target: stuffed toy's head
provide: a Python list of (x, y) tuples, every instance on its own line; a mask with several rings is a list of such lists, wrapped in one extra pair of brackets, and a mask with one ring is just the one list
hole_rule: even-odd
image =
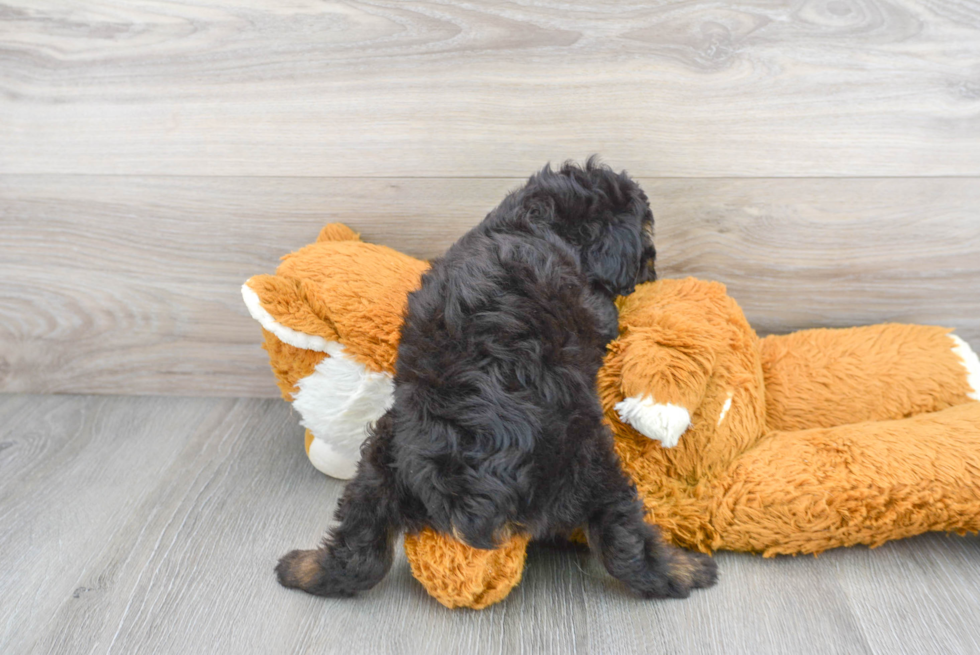
[(261, 324), (272, 368), (283, 398), (292, 402), (307, 430), (306, 448), (314, 467), (331, 476), (348, 480), (355, 472), (360, 446), (367, 435), (367, 426), (380, 417), (392, 402), (393, 390), (392, 380), (400, 327), (408, 293), (416, 288), (428, 264), (383, 246), (363, 243), (353, 231), (340, 223), (325, 226), (316, 242), (284, 257), (275, 274), (250, 277), (241, 290), (250, 314)]

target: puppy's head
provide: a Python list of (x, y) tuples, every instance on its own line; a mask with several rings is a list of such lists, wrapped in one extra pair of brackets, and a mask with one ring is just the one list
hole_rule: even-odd
[(531, 177), (524, 191), (524, 205), (540, 220), (546, 221), (561, 238), (578, 250), (584, 271), (591, 285), (610, 296), (629, 295), (639, 283), (655, 280), (655, 250), (653, 242), (653, 217), (646, 194), (625, 172), (616, 173), (592, 155), (583, 168), (567, 161), (557, 172), (548, 167)]

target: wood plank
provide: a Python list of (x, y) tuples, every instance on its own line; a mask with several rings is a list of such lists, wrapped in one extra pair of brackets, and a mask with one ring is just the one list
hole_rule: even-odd
[(6, 445), (0, 453), (0, 550), (4, 555), (4, 572), (0, 579), (0, 595), (5, 599), (0, 610), (0, 651), (7, 653), (45, 652), (30, 648), (61, 605), (84, 605), (104, 594), (122, 560), (102, 561), (106, 543), (135, 516), (150, 514), (158, 500), (153, 491), (194, 435), (215, 427), (233, 403), (227, 400), (182, 400), (59, 396), (5, 396), (0, 396), (0, 443)]
[(0, 652), (95, 653), (176, 652), (225, 654), (246, 652), (495, 653), (869, 653), (972, 652), (980, 639), (975, 613), (979, 576), (977, 539), (929, 535), (873, 549), (842, 549), (811, 557), (765, 559), (744, 554), (720, 553), (720, 584), (682, 601), (644, 601), (628, 594), (587, 551), (537, 548), (531, 552), (523, 583), (503, 602), (481, 612), (444, 610), (413, 581), (400, 548), (391, 573), (377, 588), (354, 599), (324, 600), (278, 587), (271, 570), (277, 556), (291, 547), (315, 544), (327, 523), (343, 485), (314, 471), (301, 450), (301, 434), (281, 400), (0, 396), (0, 442), (17, 442), (0, 452), (0, 470), (5, 476), (27, 465), (15, 484), (0, 490), (0, 544), (5, 554), (5, 571), (0, 580)]
[(642, 176), (855, 176), (980, 175), (980, 76), (980, 7), (975, 0), (842, 0), (814, 3), (779, 1), (651, 3), (596, 0), (575, 6), (477, 1), (462, 6), (441, 2), (267, 0), (199, 2), (100, 0), (69, 8), (59, 2), (7, 1), (0, 27), (0, 173), (54, 173), (353, 176), (521, 176), (544, 161), (585, 156), (595, 151)]
[[(930, 534), (907, 540), (889, 543), (875, 550), (859, 549), (850, 557), (843, 557), (834, 551), (829, 564), (838, 568), (842, 588), (858, 623), (878, 628), (864, 631), (874, 652), (915, 654), (925, 651), (951, 653), (980, 653), (980, 632), (977, 628), (977, 615), (980, 610), (980, 576), (977, 565), (979, 541), (976, 536), (961, 538)], [(886, 630), (883, 626), (903, 626), (902, 630)]]
[[(0, 176), (0, 391), (231, 395), (276, 395), (256, 324), (247, 316), (238, 290), (248, 276), (273, 271), (280, 256), (313, 240), (324, 222), (345, 221), (366, 238), (423, 257), (434, 257), (484, 216), (519, 179), (208, 178), (103, 176)], [(950, 325), (980, 351), (980, 262), (979, 179), (771, 179), (685, 180), (642, 178), (656, 213), (661, 276), (693, 276), (724, 281), (761, 333), (895, 321)]]
[[(316, 514), (318, 500), (326, 507), (334, 500), (331, 491), (325, 499), (322, 474), (303, 499), (285, 497), (283, 492), (295, 486), (295, 479), (310, 475), (290, 453), (302, 454), (302, 430), (296, 427), (282, 401), (205, 401), (212, 411), (208, 421), (188, 425), (186, 442), (175, 447), (162, 475), (145, 483), (141, 499), (110, 532), (88, 533), (81, 541), (94, 541), (99, 547), (95, 558), (79, 575), (80, 598), (63, 599), (36, 637), (34, 650), (55, 653), (99, 652), (282, 652), (280, 645), (301, 637), (301, 631), (285, 642), (281, 641), (294, 630), (298, 619), (284, 614), (265, 591), (275, 589), (274, 553), (281, 549), (281, 516)], [(180, 644), (188, 641), (220, 643), (221, 647), (181, 651)], [(173, 415), (189, 415), (184, 411), (185, 399), (170, 399), (166, 407)], [(167, 432), (159, 429), (151, 438), (165, 440)], [(116, 494), (128, 494), (130, 490), (121, 487)]]

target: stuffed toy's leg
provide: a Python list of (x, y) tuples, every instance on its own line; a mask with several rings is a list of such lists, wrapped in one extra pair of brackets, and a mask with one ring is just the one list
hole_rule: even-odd
[(751, 357), (757, 357), (756, 336), (733, 301), (727, 296), (723, 285), (688, 278), (683, 280), (666, 280), (640, 285), (632, 295), (620, 299), (620, 337), (610, 345), (599, 379), (600, 392), (622, 397), (615, 407), (621, 420), (630, 424), (647, 437), (658, 440), (667, 448), (675, 447), (692, 422), (692, 415), (702, 404), (719, 355), (733, 348)]
[(798, 430), (901, 418), (939, 410), (980, 398), (980, 362), (968, 345), (944, 328), (914, 325), (885, 324), (857, 328), (806, 330), (783, 336), (771, 336), (762, 340), (761, 347), (766, 394), (767, 424), (770, 430)]
[(419, 533), (405, 535), (404, 548), (414, 576), (432, 597), (448, 608), (468, 607), (474, 609), (481, 609), (504, 599), (521, 580), (525, 562), (528, 537), (523, 535), (512, 537), (496, 550), (482, 550), (471, 547), (456, 539), (427, 528)]
[(791, 432), (775, 432), (737, 459), (729, 471), (720, 478), (712, 496), (712, 524), (722, 539), (717, 548), (761, 552), (766, 555), (820, 552), (833, 547), (866, 544), (871, 546), (929, 531), (975, 532), (980, 530), (980, 402), (969, 402), (911, 418)]

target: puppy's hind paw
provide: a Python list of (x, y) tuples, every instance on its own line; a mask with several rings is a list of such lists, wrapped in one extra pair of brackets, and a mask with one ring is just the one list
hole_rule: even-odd
[(682, 597), (686, 597), (692, 589), (707, 588), (716, 584), (718, 575), (717, 565), (714, 559), (707, 554), (677, 549), (667, 569), (671, 584), (683, 593)]
[(283, 587), (299, 589), (315, 595), (350, 595), (348, 594), (331, 594), (324, 589), (325, 570), (323, 564), (324, 552), (319, 550), (293, 550), (281, 558), (275, 570), (279, 582)]
[(711, 557), (705, 554), (678, 549), (670, 549), (669, 556), (662, 560), (650, 563), (645, 574), (627, 583), (631, 588), (645, 598), (687, 598), (693, 589), (712, 587), (717, 581), (717, 564)]

